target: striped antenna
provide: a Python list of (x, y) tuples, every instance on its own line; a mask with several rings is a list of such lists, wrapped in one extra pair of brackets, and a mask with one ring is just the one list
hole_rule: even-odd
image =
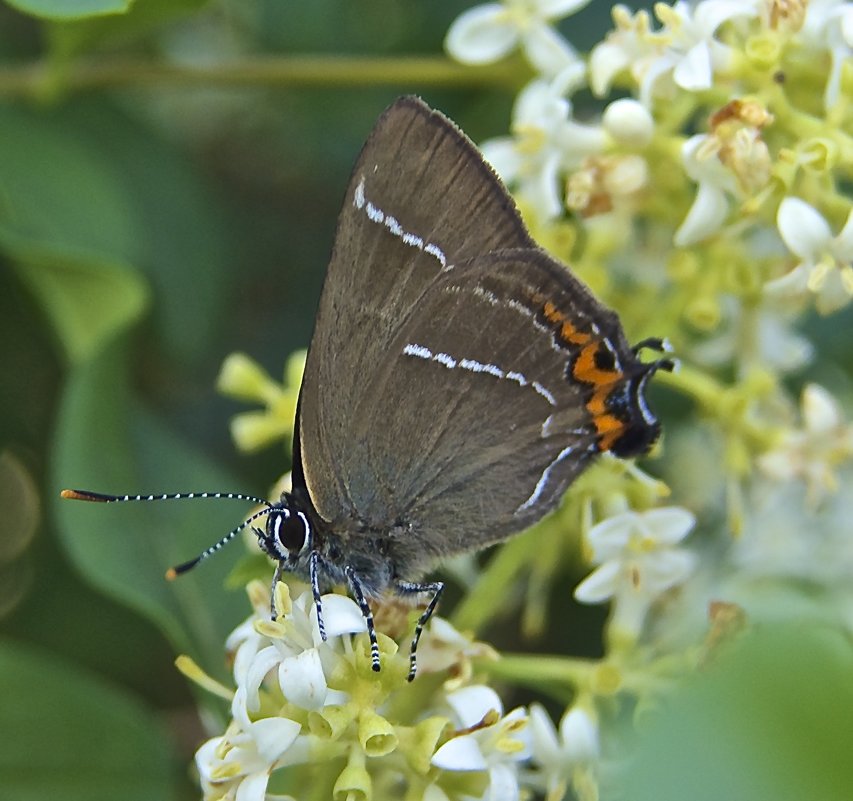
[(196, 566), (200, 562), (213, 555), (229, 542), (241, 531), (257, 519), (270, 513), (275, 507), (266, 499), (240, 493), (201, 492), (140, 495), (114, 495), (98, 493), (85, 490), (65, 489), (60, 492), (61, 498), (103, 503), (143, 501), (180, 500), (188, 499), (209, 498), (241, 500), (265, 505), (265, 509), (255, 513), (193, 559), (168, 569), (165, 578), (172, 580)]
[(194, 492), (166, 494), (132, 495), (114, 495), (98, 493), (85, 490), (65, 489), (60, 492), (61, 498), (97, 502), (107, 503), (118, 502), (175, 500), (208, 498), (241, 500), (271, 506), (268, 500), (249, 495), (238, 493), (204, 492), (198, 493)]

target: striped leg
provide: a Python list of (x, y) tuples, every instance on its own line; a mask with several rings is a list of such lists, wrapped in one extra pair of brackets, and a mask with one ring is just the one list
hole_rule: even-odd
[(413, 681), (417, 671), (416, 651), (422, 631), (434, 612), (444, 588), (444, 582), (414, 583), (400, 581), (396, 585), (397, 591), (403, 595), (417, 594), (430, 592), (434, 594), (420, 617), (416, 625), (410, 652), (410, 670), (407, 681)]
[(320, 555), (318, 551), (312, 550), (310, 554), (309, 563), (309, 576), (312, 592), (314, 602), (317, 613), (318, 627), (322, 641), (326, 642), (327, 638), (322, 611), (322, 606), (319, 581), (319, 565)]
[(344, 570), (355, 600), (361, 610), (366, 622), (368, 634), (370, 642), (372, 669), (376, 672), (380, 671), (380, 656), (374, 623), (373, 614), (367, 602), (359, 578), (351, 566), (347, 565)]

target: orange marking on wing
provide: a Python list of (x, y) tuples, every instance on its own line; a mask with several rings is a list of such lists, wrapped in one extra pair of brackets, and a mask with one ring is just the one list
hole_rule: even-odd
[(586, 404), (586, 408), (594, 418), (607, 412), (606, 401), (610, 394), (611, 389), (610, 385), (596, 390)]
[(562, 323), (560, 335), (563, 340), (573, 344), (585, 344), (591, 339), (591, 335), (577, 330), (570, 322), (567, 321)]
[(565, 317), (551, 301), (546, 301), (543, 305), (543, 312), (547, 320), (552, 323), (560, 323), (564, 321)]
[(572, 374), (579, 381), (599, 387), (611, 386), (622, 377), (622, 373), (614, 370), (602, 370), (596, 366), (595, 356), (599, 349), (601, 343), (593, 340), (582, 349), (574, 363)]
[(603, 451), (610, 450), (624, 432), (626, 427), (623, 422), (613, 415), (609, 414), (597, 416), (593, 421), (599, 436), (599, 448)]

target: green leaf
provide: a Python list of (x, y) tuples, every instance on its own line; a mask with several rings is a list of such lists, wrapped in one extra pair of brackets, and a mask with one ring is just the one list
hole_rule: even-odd
[(212, 341), (220, 334), (223, 314), (233, 308), (234, 258), (229, 246), (230, 224), (224, 217), (216, 192), (196, 165), (175, 147), (140, 127), (137, 121), (118, 112), (107, 104), (83, 103), (64, 114), (60, 123), (76, 130), (89, 141), (97, 142), (99, 157), (114, 173), (132, 214), (133, 249), (127, 258), (149, 278), (156, 301), (152, 317), (165, 346), (180, 361), (194, 364), (202, 360)]
[(19, 240), (0, 226), (0, 243), (9, 255), (19, 277), (39, 303), (50, 320), (69, 361), (79, 363), (89, 358), (110, 339), (139, 318), (146, 307), (149, 293), (145, 282), (135, 271), (123, 264), (99, 262), (84, 256), (77, 257), (69, 251), (39, 247)]
[(134, 0), (6, 0), (10, 5), (20, 11), (40, 18), (56, 20), (74, 20), (100, 16), (125, 13), (131, 6)]
[(43, 801), (51, 798), (66, 801), (145, 801), (175, 798), (174, 776), (167, 734), (149, 711), (126, 695), (49, 654), (26, 648), (13, 640), (0, 642), (0, 685), (3, 689), (3, 701), (0, 705), (0, 731), (4, 732), (3, 746), (0, 750), (0, 779), (3, 797), (20, 801)]
[(133, 251), (134, 231), (132, 210), (113, 169), (79, 139), (74, 126), (52, 126), (49, 118), (6, 107), (0, 113), (0, 247), (49, 318), (68, 357), (73, 363), (88, 358), (112, 336), (139, 317), (146, 305), (147, 293), (144, 283), (127, 262)]
[(126, 372), (128, 359), (121, 341), (74, 371), (62, 400), (58, 417), (54, 466), (55, 512), (60, 536), (72, 561), (91, 584), (140, 612), (163, 631), (178, 651), (187, 652), (213, 673), (223, 665), (223, 643), (228, 632), (250, 611), (243, 594), (224, 591), (225, 576), (242, 549), (238, 540), (221, 556), (208, 560), (191, 573), (170, 583), (163, 578), (167, 568), (194, 556), (241, 521), (248, 509), (234, 502), (209, 500), (114, 504), (107, 505), (59, 500), (59, 489), (69, 487), (124, 494), (237, 489), (232, 480), (187, 446), (176, 432), (168, 431), (130, 395)]
[[(126, 14), (107, 16), (90, 16), (86, 18), (71, 19), (53, 24), (48, 31), (48, 38), (52, 54), (61, 58), (72, 56), (106, 45), (113, 47), (129, 44), (147, 35), (153, 30), (188, 14), (206, 4), (209, 0), (138, 0), (127, 3)], [(58, 5), (63, 0), (54, 0)]]
[(641, 746), (630, 770), (620, 779), (632, 801), (753, 801), (757, 799), (847, 801), (853, 782), (853, 763), (848, 756), (853, 733), (853, 651), (849, 638), (816, 622), (766, 628), (750, 635), (710, 667), (694, 676), (688, 685), (643, 719)]
[(0, 106), (0, 224), (18, 240), (56, 251), (69, 251), (77, 257), (89, 256), (106, 260), (133, 261), (136, 234), (131, 198), (122, 186), (118, 171), (102, 157), (100, 147), (84, 140), (78, 126), (64, 125), (61, 117), (32, 113), (9, 106)]

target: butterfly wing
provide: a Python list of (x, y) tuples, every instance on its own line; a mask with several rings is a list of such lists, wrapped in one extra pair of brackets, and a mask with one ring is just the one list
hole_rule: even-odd
[(500, 248), (533, 246), (511, 199), (469, 139), (453, 123), (415, 97), (397, 100), (379, 119), (356, 163), (344, 202), (319, 307), (302, 385), (299, 424), (301, 468), (306, 486), (318, 513), (327, 520), (338, 520), (360, 506), (351, 489), (351, 475), (359, 469), (351, 421), (370, 379), (395, 337), (430, 286), (448, 266)]
[(416, 311), (385, 352), (352, 417), (351, 443), (358, 455), (357, 466), (347, 477), (361, 520), (378, 531), (400, 529), (416, 539), (422, 559), (478, 548), (525, 528), (553, 509), (570, 483), (598, 451), (598, 435), (587, 407), (588, 387), (568, 379), (577, 350), (561, 338), (561, 330), (544, 315), (547, 302), (584, 320), (592, 307), (608, 322), (610, 313), (591, 300), (585, 288), (541, 250), (502, 250), (455, 267), (425, 293)]
[(466, 137), (449, 121), (414, 99), (405, 99), (392, 106), (380, 120), (361, 154), (348, 189), (321, 301), (300, 398), (299, 453), (304, 483), (316, 510), (334, 532), (372, 531), (418, 553), (405, 555), (407, 565), (498, 541), (531, 524), (555, 506), (567, 486), (623, 423), (608, 409), (608, 393), (642, 370), (614, 314), (600, 304), (578, 280), (531, 241), (508, 194)]

